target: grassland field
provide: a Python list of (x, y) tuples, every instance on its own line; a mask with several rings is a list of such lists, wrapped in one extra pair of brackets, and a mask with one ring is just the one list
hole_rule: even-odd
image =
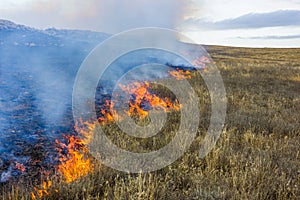
[[(170, 200), (179, 199), (280, 199), (300, 199), (300, 49), (239, 48), (235, 47), (205, 46), (219, 69), (223, 78), (227, 94), (228, 104), (225, 126), (222, 134), (213, 150), (203, 159), (197, 157), (201, 141), (209, 123), (209, 103), (208, 92), (200, 80), (189, 80), (199, 95), (203, 117), (200, 124), (197, 137), (188, 151), (173, 164), (155, 172), (139, 174), (128, 174), (111, 169), (95, 162), (98, 167), (88, 175), (74, 182), (68, 184), (54, 176), (51, 180), (52, 185), (41, 199), (83, 199), (87, 200), (108, 199), (166, 199)], [(155, 147), (159, 148), (171, 140), (175, 133), (178, 119), (178, 113), (171, 113), (168, 119), (170, 123), (164, 129), (164, 133), (149, 141), (141, 140), (134, 140), (117, 131), (117, 127), (113, 124), (105, 127), (107, 135), (117, 144), (121, 147), (133, 151), (150, 151), (155, 141)], [(17, 183), (13, 183), (2, 188), (0, 199), (6, 200), (15, 199), (31, 199), (31, 193), (36, 183), (26, 183), (21, 180)]]

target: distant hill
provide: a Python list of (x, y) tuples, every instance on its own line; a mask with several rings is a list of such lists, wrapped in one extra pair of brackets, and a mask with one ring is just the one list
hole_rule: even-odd
[(44, 46), (42, 47), (63, 46), (68, 46), (68, 45), (80, 42), (82, 43), (86, 43), (86, 45), (90, 45), (98, 43), (104, 40), (110, 36), (109, 34), (98, 32), (79, 30), (63, 30), (51, 28), (45, 30), (41, 30), (29, 27), (22, 25), (16, 24), (13, 22), (6, 20), (0, 20), (0, 46), (8, 46), (12, 45), (15, 46), (24, 46), (31, 47), (38, 46), (36, 47)]

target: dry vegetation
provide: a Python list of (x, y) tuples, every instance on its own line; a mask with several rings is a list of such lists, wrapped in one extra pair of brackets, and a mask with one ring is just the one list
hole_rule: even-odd
[[(67, 184), (54, 176), (52, 180), (52, 186), (45, 192), (44, 199), (176, 199), (300, 199), (300, 81), (300, 49), (256, 49), (217, 47), (209, 46), (208, 50), (219, 68), (223, 77), (228, 96), (228, 108), (225, 128), (221, 137), (212, 151), (203, 160), (197, 157), (203, 133), (208, 124), (208, 119), (202, 119), (198, 136), (187, 153), (170, 166), (155, 172), (143, 174), (126, 174), (103, 166), (95, 167), (96, 170), (85, 177), (72, 183)], [(130, 138), (117, 131), (115, 125), (107, 127), (107, 133), (114, 142), (124, 148), (137, 151), (149, 151), (154, 141), (135, 140), (128, 142)], [(3, 187), (2, 199), (31, 199), (32, 184), (25, 184), (21, 182), (11, 187), (7, 186)], [(165, 133), (156, 137), (156, 147), (162, 146), (170, 140), (176, 128), (176, 123), (171, 123), (169, 127), (165, 127)], [(206, 106), (207, 92), (204, 87), (200, 86), (196, 89), (200, 96), (202, 104), (201, 111), (209, 115), (209, 106)], [(169, 120), (176, 120), (177, 113), (172, 113)], [(192, 84), (197, 85), (197, 80), (191, 80)]]

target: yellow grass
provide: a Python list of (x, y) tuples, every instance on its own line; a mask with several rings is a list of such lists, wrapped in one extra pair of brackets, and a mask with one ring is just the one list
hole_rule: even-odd
[[(198, 157), (199, 147), (208, 124), (208, 118), (202, 118), (198, 136), (187, 153), (173, 164), (158, 171), (144, 174), (129, 174), (116, 171), (99, 164), (95, 171), (76, 181), (68, 184), (53, 176), (52, 184), (45, 199), (171, 199), (296, 199), (300, 199), (300, 85), (299, 81), (300, 67), (300, 49), (254, 49), (211, 46), (208, 49), (222, 74), (227, 92), (228, 104), (226, 123), (223, 133), (212, 151), (203, 160)], [(105, 127), (107, 134), (113, 142), (123, 148), (134, 151), (150, 151), (155, 141), (135, 140), (117, 131), (115, 124)], [(33, 185), (20, 183), (10, 187), (3, 187), (1, 199), (30, 199)], [(206, 89), (200, 83), (197, 89), (198, 80), (191, 80), (197, 93), (200, 94), (201, 110), (204, 114), (209, 114), (209, 103)], [(177, 123), (170, 123), (163, 135), (157, 136), (155, 142), (157, 149), (171, 140)], [(170, 122), (176, 122), (178, 113), (173, 113), (169, 118)]]

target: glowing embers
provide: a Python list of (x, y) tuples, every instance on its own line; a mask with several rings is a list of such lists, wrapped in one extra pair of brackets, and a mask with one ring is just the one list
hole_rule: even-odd
[(24, 164), (16, 162), (16, 169), (20, 171), (22, 173), (24, 173), (26, 170), (25, 166), (24, 165)]

